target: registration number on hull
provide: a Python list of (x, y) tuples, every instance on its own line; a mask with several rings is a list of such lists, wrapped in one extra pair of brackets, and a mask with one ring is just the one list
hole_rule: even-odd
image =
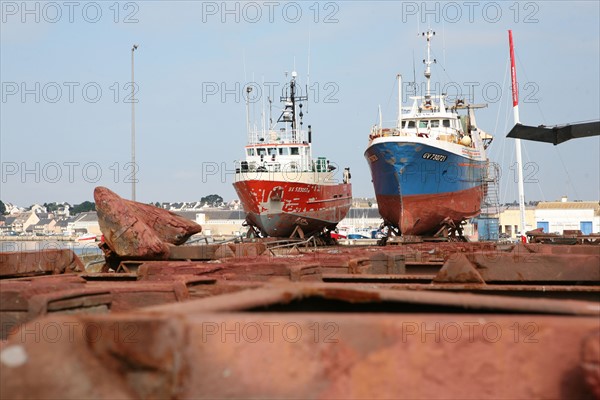
[(428, 160), (436, 161), (441, 162), (445, 162), (447, 158), (447, 156), (446, 155), (431, 153), (425, 152), (427, 153), (423, 153), (422, 158)]

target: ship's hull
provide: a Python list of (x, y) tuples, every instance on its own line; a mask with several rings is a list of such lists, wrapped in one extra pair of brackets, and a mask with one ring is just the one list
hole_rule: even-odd
[(289, 237), (299, 225), (305, 235), (320, 232), (325, 228), (332, 229), (346, 216), (351, 205), (352, 199), (351, 184), (321, 184), (317, 183), (293, 182), (282, 180), (238, 180), (233, 184), (246, 214), (246, 219), (248, 223), (258, 228), (263, 235), (274, 237)]
[(440, 147), (435, 141), (396, 139), (380, 141), (374, 140), (364, 153), (369, 164), (380, 214), (386, 222), (398, 228), (403, 235), (428, 235), (436, 233), (447, 221), (458, 225), (461, 221), (477, 216), (480, 212), (484, 194), (484, 179), (487, 163), (484, 156), (479, 151), (463, 146), (443, 143)]

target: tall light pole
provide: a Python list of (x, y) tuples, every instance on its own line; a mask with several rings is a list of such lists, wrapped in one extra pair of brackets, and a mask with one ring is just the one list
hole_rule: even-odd
[(135, 95), (134, 66), (134, 53), (138, 46), (137, 44), (134, 44), (131, 50), (131, 91), (132, 111), (131, 134), (131, 148), (132, 178), (132, 201), (136, 200), (136, 175), (135, 152), (135, 100), (134, 93)]

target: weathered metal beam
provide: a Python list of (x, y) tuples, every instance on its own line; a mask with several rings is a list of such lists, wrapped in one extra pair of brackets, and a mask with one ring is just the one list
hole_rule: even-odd
[(81, 272), (85, 269), (82, 263), (72, 250), (68, 249), (45, 249), (38, 251), (26, 251), (0, 252), (0, 278), (54, 274), (71, 273)]
[[(119, 274), (97, 274), (87, 281), (79, 276), (71, 275), (60, 275), (17, 280), (4, 280), (0, 282), (0, 339), (5, 339), (9, 332), (28, 321), (50, 313), (77, 313), (122, 312), (165, 303), (185, 301), (190, 297), (188, 286), (194, 287), (200, 284), (209, 285), (215, 283), (215, 279), (183, 274), (185, 269), (177, 275), (167, 275), (166, 270), (163, 275), (150, 279), (142, 274), (142, 281), (130, 280), (114, 280), (110, 277), (119, 277)], [(103, 275), (108, 279), (104, 280), (99, 275)]]
[(176, 314), (195, 311), (242, 311), (268, 307), (272, 304), (287, 304), (294, 301), (301, 302), (307, 299), (344, 302), (356, 305), (363, 303), (375, 305), (374, 309), (385, 303), (385, 309), (394, 312), (405, 312), (409, 308), (413, 311), (423, 307), (430, 309), (470, 312), (485, 312), (494, 313), (503, 312), (545, 314), (551, 314), (600, 316), (600, 303), (586, 301), (524, 298), (468, 293), (455, 293), (436, 291), (394, 290), (388, 289), (370, 288), (365, 285), (353, 287), (337, 283), (319, 283), (287, 284), (282, 282), (279, 286), (275, 284), (251, 291), (242, 291), (224, 296), (216, 296), (205, 299), (201, 302), (187, 302), (175, 306), (168, 304), (151, 308), (153, 311), (167, 312)]
[[(481, 305), (481, 296), (408, 293), (370, 290), (349, 290), (342, 285), (289, 284), (182, 303), (176, 306), (159, 306), (135, 312), (100, 316), (55, 316), (30, 323), (12, 335), (1, 351), (0, 394), (2, 398), (303, 398), (480, 398), (488, 397), (517, 398), (590, 398), (593, 394), (597, 358), (592, 338), (600, 328), (599, 310), (584, 302), (556, 307), (561, 302), (499, 301), (495, 298)], [(330, 306), (371, 305), (370, 312), (315, 312), (313, 302), (319, 299), (331, 301)], [(417, 308), (407, 315), (403, 310), (410, 304), (437, 305), (438, 312), (422, 313)], [(462, 308), (467, 312), (450, 314), (441, 312), (448, 303)], [(493, 314), (503, 309), (522, 312), (515, 315)], [(581, 315), (539, 315), (555, 312)]]
[(240, 258), (245, 257), (256, 257), (265, 253), (266, 249), (266, 244), (259, 242), (251, 243), (231, 243), (217, 244), (195, 245), (185, 245), (170, 248), (169, 260), (213, 260), (234, 257)]
[(581, 282), (600, 283), (600, 255), (571, 254), (526, 253), (495, 253), (473, 254), (458, 254), (450, 258), (434, 279), (435, 282), (456, 282), (485, 283), (506, 281), (515, 282)]

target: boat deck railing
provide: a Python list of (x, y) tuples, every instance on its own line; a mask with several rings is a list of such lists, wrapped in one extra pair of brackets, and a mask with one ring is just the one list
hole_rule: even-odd
[(307, 173), (314, 173), (318, 174), (323, 173), (331, 173), (337, 168), (333, 167), (330, 167), (327, 161), (324, 157), (321, 157), (316, 160), (312, 160), (310, 164), (292, 161), (288, 162), (264, 162), (262, 163), (254, 161), (235, 161), (235, 174), (252, 173), (286, 173), (290, 174)]
[(440, 133), (428, 130), (426, 131), (419, 131), (415, 129), (407, 131), (406, 129), (390, 128), (377, 128), (372, 129), (369, 139), (372, 140), (382, 137), (413, 137), (430, 138), (461, 145), (470, 148), (474, 148), (474, 143), (471, 139), (470, 145), (467, 145), (461, 142), (462, 135), (457, 131), (449, 133)]
[(307, 132), (304, 130), (296, 129), (286, 130), (284, 127), (279, 130), (271, 130), (267, 131), (263, 130), (253, 130), (249, 132), (248, 139), (248, 144), (308, 144), (307, 139)]

